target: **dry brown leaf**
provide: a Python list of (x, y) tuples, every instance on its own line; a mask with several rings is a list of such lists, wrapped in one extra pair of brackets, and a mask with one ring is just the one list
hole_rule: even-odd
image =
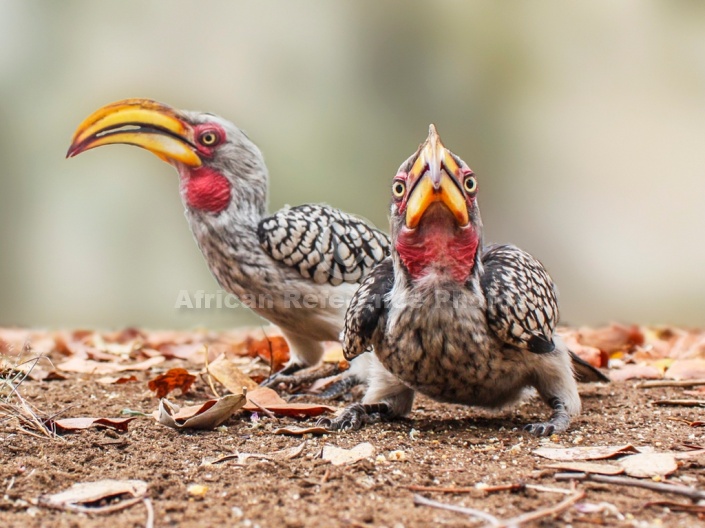
[(79, 357), (74, 357), (58, 365), (57, 368), (64, 371), (93, 374), (109, 374), (118, 372), (147, 370), (152, 367), (163, 362), (166, 359), (162, 356), (157, 356), (141, 362), (131, 364), (112, 362), (107, 363), (90, 360)]
[(180, 389), (182, 394), (186, 393), (195, 381), (196, 377), (183, 368), (172, 368), (166, 372), (157, 376), (148, 382), (148, 388), (156, 393), (156, 396), (161, 399), (171, 392), (176, 389)]
[(606, 459), (631, 453), (637, 453), (640, 451), (630, 444), (618, 446), (605, 446), (562, 448), (554, 448), (544, 447), (534, 450), (533, 453), (542, 457), (553, 460), (565, 461)]
[(324, 446), (321, 455), (322, 459), (328, 461), (335, 466), (351, 464), (363, 459), (373, 457), (375, 453), (375, 449), (373, 445), (367, 442), (358, 445), (350, 449), (346, 449), (335, 446), (328, 445)]
[(247, 355), (254, 357), (259, 357), (271, 365), (273, 372), (278, 372), (286, 363), (289, 359), (289, 346), (285, 339), (281, 336), (269, 336), (262, 339), (255, 339), (251, 337), (247, 338), (246, 343)]
[(558, 469), (568, 471), (585, 473), (609, 475), (617, 475), (624, 472), (624, 468), (616, 465), (610, 464), (583, 462), (559, 462), (545, 466), (552, 469)]
[(609, 356), (598, 348), (593, 347), (582, 344), (579, 340), (580, 335), (577, 330), (565, 328), (560, 328), (559, 333), (568, 349), (593, 366), (597, 368), (607, 368), (609, 359)]
[[(273, 413), (285, 416), (302, 417), (314, 417), (327, 412), (334, 412), (337, 408), (319, 404), (289, 403), (284, 400), (272, 389), (264, 387), (259, 387), (247, 394), (248, 403), (242, 408), (248, 411), (255, 412), (260, 411), (260, 406)], [(256, 405), (251, 402), (256, 402)]]
[(165, 399), (160, 400), (159, 409), (152, 414), (156, 420), (164, 425), (177, 429), (214, 429), (223, 423), (245, 404), (246, 398), (243, 394), (225, 396), (217, 400), (209, 400), (200, 405), (190, 406), (180, 408)]
[[(140, 500), (147, 495), (148, 484), (140, 480), (115, 480), (109, 479), (93, 482), (79, 483), (75, 484), (65, 491), (56, 494), (39, 496), (38, 502), (44, 506), (72, 511), (97, 513), (115, 511), (119, 501), (131, 502), (127, 506)], [(100, 502), (110, 499), (107, 506), (97, 506)]]
[(257, 390), (258, 384), (240, 370), (234, 362), (223, 355), (221, 355), (207, 366), (207, 372), (227, 389), (231, 392), (235, 394), (243, 392), (243, 387), (247, 390)]
[(622, 368), (610, 370), (609, 374), (611, 381), (623, 381), (633, 379), (659, 379), (663, 378), (663, 371), (658, 367), (641, 363), (624, 365)]
[(30, 331), (24, 329), (10, 328), (0, 328), (0, 354), (11, 355), (17, 355), (23, 352), (26, 346), (30, 346), (31, 336)]
[(705, 378), (705, 359), (696, 358), (698, 359), (678, 359), (674, 361), (665, 373), (665, 377), (669, 379), (681, 380), (700, 379)]
[(50, 420), (46, 426), (53, 427), (58, 432), (70, 432), (87, 429), (93, 427), (108, 427), (123, 432), (128, 431), (128, 423), (137, 417), (133, 417), (117, 418), (97, 418), (85, 417)]
[(99, 383), (104, 384), (123, 384), (131, 382), (135, 382), (138, 381), (135, 375), (128, 376), (118, 377), (105, 376), (95, 380)]
[(158, 350), (161, 354), (168, 358), (185, 359), (189, 360), (194, 358), (200, 352), (204, 358), (205, 344), (198, 342), (195, 343), (171, 344), (166, 344), (159, 347)]
[(279, 434), (297, 436), (302, 436), (308, 434), (318, 435), (327, 434), (332, 434), (333, 432), (321, 426), (304, 427), (290, 426), (278, 428), (273, 431), (273, 434)]
[(241, 453), (231, 454), (216, 458), (204, 458), (201, 463), (202, 466), (216, 465), (230, 460), (237, 459), (237, 465), (245, 465), (249, 459), (276, 461), (290, 460), (296, 458), (302, 454), (307, 442), (303, 441), (301, 444), (269, 453), (265, 454), (240, 452)]
[(608, 354), (610, 354), (620, 351), (627, 351), (635, 347), (643, 344), (645, 339), (644, 335), (639, 327), (635, 325), (628, 326), (616, 323), (614, 323), (606, 327), (598, 328), (579, 328), (579, 340), (581, 344), (600, 349)]
[(343, 349), (341, 344), (337, 342), (329, 342), (324, 345), (324, 353), (322, 361), (328, 363), (339, 363), (343, 362), (347, 363), (343, 353)]
[(667, 453), (641, 453), (623, 458), (617, 462), (624, 468), (628, 476), (640, 478), (651, 478), (657, 476), (666, 476), (675, 472), (678, 468), (676, 460), (673, 454)]

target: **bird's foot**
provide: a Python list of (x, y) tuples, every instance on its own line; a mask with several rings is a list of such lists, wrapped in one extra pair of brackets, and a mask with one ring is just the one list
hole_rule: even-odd
[(341, 414), (333, 418), (322, 418), (318, 420), (317, 425), (333, 431), (338, 431), (358, 430), (368, 424), (376, 423), (382, 420), (385, 416), (390, 414), (390, 408), (386, 403), (364, 404), (355, 403), (345, 408)]
[(560, 433), (567, 430), (572, 419), (566, 410), (565, 405), (559, 398), (553, 398), (549, 403), (554, 411), (548, 422), (544, 422), (525, 425), (524, 430), (535, 436), (549, 436), (555, 433)]

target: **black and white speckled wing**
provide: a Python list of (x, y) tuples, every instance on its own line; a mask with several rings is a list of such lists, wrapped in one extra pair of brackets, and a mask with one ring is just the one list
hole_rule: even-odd
[(536, 353), (546, 353), (554, 350), (553, 333), (558, 321), (557, 299), (554, 284), (540, 262), (527, 253), (512, 245), (494, 245), (485, 249), (482, 258), (484, 272), (481, 278), (481, 286), (487, 299), (487, 317), (489, 327), (501, 340), (510, 345)]
[(376, 331), (381, 330), (385, 327), (388, 308), (387, 299), (394, 282), (394, 271), (391, 257), (387, 258), (375, 268), (364, 280), (353, 297), (346, 312), (343, 336), (343, 350), (345, 358), (350, 360), (371, 349), (373, 337)]
[(258, 226), (258, 235), (260, 243), (264, 249), (272, 258), (297, 270), (302, 276), (320, 284), (359, 283), (379, 263), (389, 254), (389, 239), (387, 235), (354, 216), (330, 207), (319, 205), (302, 205), (295, 207), (284, 209), (262, 220)]

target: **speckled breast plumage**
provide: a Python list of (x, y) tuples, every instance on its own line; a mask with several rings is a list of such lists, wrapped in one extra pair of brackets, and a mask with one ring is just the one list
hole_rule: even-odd
[(506, 346), (488, 332), (484, 297), (469, 290), (461, 290), (437, 286), (426, 295), (412, 297), (409, 290), (398, 288), (392, 293), (385, 334), (375, 344), (375, 352), (385, 368), (414, 390), (440, 401), (488, 407), (500, 407), (515, 401), (521, 396), (522, 388), (531, 384), (531, 365), (534, 359), (532, 354)]

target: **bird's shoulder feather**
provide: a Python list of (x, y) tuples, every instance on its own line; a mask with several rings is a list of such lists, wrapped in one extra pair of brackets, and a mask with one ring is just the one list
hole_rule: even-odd
[(387, 235), (355, 216), (324, 205), (303, 205), (283, 209), (261, 220), (258, 226), (257, 233), (261, 246), (273, 259), (295, 269), (304, 277), (320, 284), (360, 283), (376, 265), (382, 261), (389, 253), (389, 239)]
[(554, 350), (553, 334), (559, 318), (555, 285), (541, 263), (529, 254), (512, 245), (494, 245), (486, 248), (483, 253), (482, 260), (484, 272), (479, 280), (487, 302), (487, 318), (489, 327), (498, 338), (509, 345), (536, 353), (546, 353)]
[(372, 341), (374, 334), (380, 327), (388, 310), (388, 295), (394, 284), (394, 271), (391, 257), (388, 257), (374, 268), (374, 269), (364, 280), (353, 297), (346, 312), (343, 337), (343, 351), (346, 358), (351, 359), (371, 349)]

